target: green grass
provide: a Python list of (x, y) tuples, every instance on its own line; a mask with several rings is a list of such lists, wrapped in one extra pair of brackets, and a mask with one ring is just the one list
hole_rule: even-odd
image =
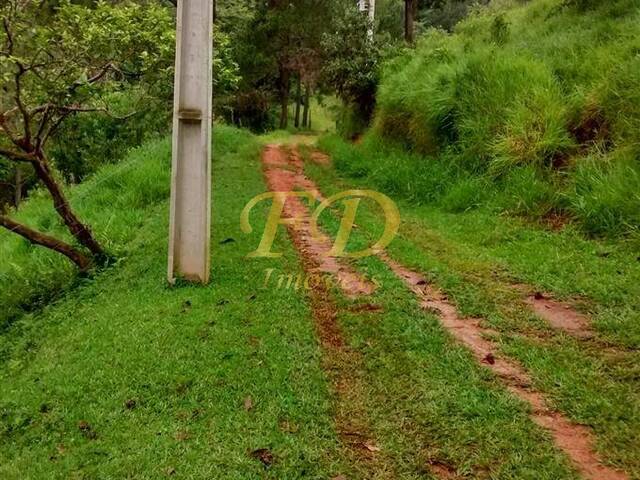
[[(343, 381), (358, 387), (345, 396), (333, 392), (330, 352), (320, 350), (305, 292), (291, 288), (263, 288), (266, 269), (276, 267), (276, 275), (296, 275), (302, 268), (282, 229), (273, 250), (285, 252), (281, 260), (246, 259), (259, 240), (268, 206), (262, 203), (252, 215), (254, 234), (241, 234), (238, 215), (248, 200), (265, 189), (259, 161), (260, 140), (244, 132), (222, 126), (215, 134), (212, 284), (206, 287), (187, 286), (169, 287), (165, 281), (168, 207), (166, 189), (169, 152), (166, 142), (147, 145), (132, 155), (142, 160), (127, 169), (126, 179), (99, 173), (85, 207), (99, 205), (102, 209), (83, 213), (123, 234), (112, 237), (111, 249), (121, 258), (114, 266), (92, 278), (74, 281), (72, 271), (63, 268), (66, 288), (51, 302), (13, 317), (0, 336), (3, 355), (0, 367), (0, 477), (9, 479), (40, 478), (330, 478), (343, 474), (350, 478), (433, 478), (429, 464), (445, 464), (462, 476), (529, 479), (574, 479), (575, 474), (545, 432), (531, 422), (526, 408), (444, 331), (434, 314), (421, 310), (410, 292), (375, 258), (360, 259), (355, 265), (382, 285), (371, 298), (349, 300), (336, 291), (331, 296), (352, 362), (341, 373)], [(556, 277), (540, 268), (544, 262), (519, 263), (513, 252), (532, 238), (570, 255), (622, 263), (628, 253), (621, 247), (602, 258), (586, 249), (606, 246), (584, 241), (584, 251), (540, 235), (549, 233), (497, 219), (490, 225), (478, 210), (459, 216), (401, 204), (404, 221), (400, 238), (391, 245), (391, 254), (437, 279), (465, 313), (483, 315), (500, 334), (502, 351), (521, 360), (533, 373), (537, 386), (550, 394), (555, 404), (575, 420), (594, 426), (603, 457), (638, 476), (635, 428), (640, 422), (626, 405), (638, 402), (631, 366), (636, 356), (603, 357), (594, 345), (584, 346), (564, 337), (529, 337), (529, 332), (548, 333), (543, 324), (520, 311), (514, 318), (504, 313), (514, 296), (501, 284), (513, 266), (513, 277), (543, 283)], [(381, 463), (372, 470), (341, 443), (339, 434), (346, 426), (334, 423), (338, 412), (353, 412), (365, 419)], [(351, 248), (362, 246), (381, 229), (376, 211), (362, 208)], [(347, 186), (329, 170), (310, 166), (327, 194)], [(607, 307), (618, 313), (633, 295), (632, 276)], [(613, 342), (623, 343), (618, 325), (602, 322), (597, 327)], [(131, 212), (108, 222), (113, 213), (106, 202), (117, 197)], [(163, 191), (153, 201), (136, 203), (136, 190), (148, 178), (144, 191)], [(603, 274), (582, 284), (582, 288), (610, 288), (612, 279)], [(266, 448), (275, 456), (268, 469), (251, 453)], [(37, 222), (39, 199), (29, 200), (22, 214)], [(39, 260), (41, 253), (33, 249), (14, 260), (16, 264)], [(338, 228), (338, 217), (324, 214), (322, 223), (330, 232)], [(382, 306), (381, 311), (358, 311), (353, 307), (364, 302)], [(567, 290), (553, 289), (567, 295), (581, 283), (563, 280)], [(2, 283), (8, 298), (10, 289), (19, 294), (20, 284)], [(495, 260), (501, 267), (497, 279), (488, 272)], [(491, 233), (510, 234), (488, 242)], [(80, 189), (70, 192), (77, 205)], [(56, 283), (41, 286), (50, 291)]]
[[(388, 454), (395, 469), (390, 478), (418, 479), (431, 474), (429, 464), (446, 465), (458, 474), (472, 478), (564, 479), (577, 478), (545, 433), (529, 420), (526, 406), (510, 395), (493, 375), (476, 363), (470, 352), (455, 342), (444, 329), (435, 315), (420, 308), (413, 294), (374, 256), (357, 261), (357, 268), (381, 286), (374, 295), (358, 302), (379, 306), (381, 310), (367, 313), (354, 313), (352, 302), (340, 301), (339, 319), (355, 350), (361, 355), (363, 362), (361, 375), (368, 380), (368, 396), (363, 399), (374, 431), (384, 452)], [(367, 202), (363, 202), (358, 218), (358, 226), (349, 242), (349, 251), (357, 251), (370, 245), (373, 238), (378, 238), (381, 228), (379, 211)], [(323, 169), (310, 167), (325, 194), (330, 195), (348, 186), (333, 176), (319, 173)], [(339, 226), (339, 216), (323, 215), (320, 220), (324, 228), (335, 234)]]
[[(103, 168), (88, 181), (69, 190), (70, 203), (82, 220), (90, 225), (99, 241), (113, 254), (119, 257), (127, 257), (127, 245), (137, 234), (138, 229), (145, 224), (148, 211), (169, 197), (170, 144), (169, 140), (159, 140), (136, 149), (121, 163)], [(0, 292), (0, 303), (4, 307), (0, 315), (0, 329), (5, 328), (12, 318), (19, 316), (24, 308), (31, 309), (44, 305), (61, 292), (78, 282), (71, 264), (62, 256), (37, 246), (33, 246), (27, 241), (7, 231), (0, 231), (0, 255), (3, 259), (0, 269), (0, 284), (4, 286)], [(37, 229), (51, 233), (70, 242), (70, 235), (55, 213), (49, 195), (43, 190), (31, 192), (29, 200), (15, 216), (21, 221)]]
[[(350, 360), (340, 375), (354, 389), (347, 396), (333, 392), (330, 353), (319, 348), (310, 307), (303, 289), (263, 287), (266, 270), (275, 267), (277, 276), (300, 273), (301, 266), (282, 229), (273, 250), (285, 252), (281, 260), (246, 259), (259, 240), (269, 204), (260, 204), (253, 213), (254, 234), (242, 234), (238, 216), (248, 200), (265, 189), (259, 157), (262, 140), (236, 129), (220, 127), (215, 131), (212, 284), (206, 287), (186, 286), (170, 287), (165, 283), (169, 147), (166, 141), (148, 144), (131, 155), (135, 162), (101, 172), (88, 183), (71, 190), (71, 199), (120, 258), (111, 268), (87, 279), (77, 279), (64, 261), (36, 248), (12, 250), (20, 240), (4, 236), (0, 245), (14, 255), (11, 268), (23, 267), (35, 279), (39, 268), (49, 268), (51, 281), (40, 284), (39, 298), (50, 298), (12, 316), (0, 335), (0, 478), (75, 478), (336, 478), (434, 478), (429, 464), (445, 464), (462, 476), (475, 478), (572, 479), (577, 476), (543, 430), (531, 422), (526, 408), (444, 331), (435, 315), (420, 309), (411, 293), (375, 258), (360, 259), (353, 265), (382, 285), (372, 297), (354, 300), (331, 291)], [(403, 226), (389, 253), (437, 281), (465, 314), (482, 316), (499, 333), (502, 352), (520, 360), (532, 373), (535, 382), (567, 416), (594, 428), (602, 457), (639, 478), (637, 395), (638, 308), (633, 301), (639, 294), (640, 263), (632, 263), (633, 247), (621, 243), (588, 241), (571, 229), (557, 234), (520, 222), (510, 221), (479, 209), (460, 214), (400, 202)], [(585, 344), (555, 333), (525, 310), (507, 284), (522, 280), (565, 297), (582, 296), (585, 308), (594, 313), (599, 340)], [(353, 412), (365, 419), (381, 463), (372, 470), (341, 442), (335, 412)], [(362, 205), (350, 248), (360, 248), (381, 230), (378, 211)], [(367, 179), (345, 183), (331, 169), (310, 165), (309, 169), (327, 195), (350, 186), (369, 186)], [(51, 214), (45, 198), (30, 198), (21, 214), (25, 220), (42, 225)], [(2, 280), (4, 298), (21, 295), (22, 283)], [(251, 453), (266, 448), (275, 456), (268, 469)], [(320, 221), (329, 232), (338, 228), (338, 217), (327, 214)], [(379, 312), (353, 309), (361, 302), (382, 306)]]
[[(215, 134), (212, 284), (207, 287), (168, 287), (165, 282), (168, 217), (165, 186), (170, 153), (166, 142), (144, 146), (131, 158), (141, 160), (120, 178), (108, 177), (104, 171), (94, 179), (94, 189), (84, 202), (78, 202), (80, 192), (89, 192), (90, 183), (71, 193), (75, 203), (93, 223), (100, 237), (113, 233), (112, 249), (122, 254), (116, 266), (84, 282), (36, 312), (21, 314), (1, 336), (4, 354), (0, 374), (0, 477), (8, 479), (73, 478), (162, 478), (175, 472), (175, 478), (330, 478), (344, 471), (331, 414), (331, 401), (320, 365), (319, 353), (308, 308), (300, 294), (288, 289), (261, 289), (266, 262), (245, 260), (259, 238), (265, 206), (258, 207), (253, 217), (257, 234), (241, 234), (238, 215), (248, 199), (264, 190), (258, 156), (260, 143), (247, 133), (222, 127)], [(286, 253), (277, 266), (283, 270), (297, 270), (297, 261), (288, 244), (280, 240), (275, 247)], [(38, 269), (46, 255), (31, 251), (12, 260)], [(276, 461), (267, 469), (250, 452), (267, 447)], [(4, 295), (20, 294), (20, 284), (2, 281)], [(27, 206), (23, 215), (35, 220), (40, 199)], [(253, 407), (246, 412), (245, 399), (251, 396)], [(87, 210), (101, 204), (103, 213)], [(159, 192), (153, 199), (146, 196), (148, 191)], [(155, 189), (145, 188), (145, 182), (156, 184)], [(126, 408), (129, 400), (136, 402), (134, 408)], [(58, 274), (71, 275), (66, 268)], [(85, 421), (91, 429), (79, 427)]]
[[(498, 332), (502, 352), (520, 361), (531, 373), (536, 386), (549, 395), (554, 405), (575, 421), (593, 427), (597, 440), (597, 446), (604, 458), (622, 467), (635, 478), (640, 478), (640, 452), (637, 447), (640, 428), (637, 370), (640, 341), (640, 311), (636, 301), (640, 294), (640, 260), (637, 256), (637, 245), (623, 242), (586, 240), (573, 228), (552, 232), (525, 222), (497, 216), (487, 210), (474, 210), (464, 213), (449, 213), (433, 206), (417, 206), (405, 201), (399, 203), (402, 219), (400, 233), (388, 249), (393, 257), (423, 273), (441, 288), (465, 315), (483, 318), (487, 325)], [(592, 316), (597, 337), (589, 341), (579, 341), (552, 329), (543, 321), (535, 317), (524, 304), (522, 296), (512, 285), (525, 282), (536, 289), (554, 294), (559, 298), (574, 300)], [(326, 195), (348, 188), (370, 188), (369, 177), (345, 181), (336, 176), (336, 171), (309, 163), (307, 169)], [(382, 223), (379, 213), (364, 203), (357, 219), (361, 234), (368, 238), (376, 238)], [(353, 150), (351, 165), (365, 162), (358, 151)]]
[[(640, 154), (640, 81), (639, 38), (640, 3), (636, 0), (618, 0), (610, 2), (568, 2), (564, 0), (506, 1), (479, 9), (458, 25), (453, 35), (433, 30), (423, 37), (416, 48), (386, 65), (377, 96), (377, 110), (373, 125), (362, 147), (373, 179), (384, 188), (424, 202), (442, 201), (457, 211), (488, 205), (498, 210), (539, 218), (559, 213), (575, 221), (588, 234), (616, 236), (637, 233), (640, 228), (640, 172), (637, 161)], [(513, 194), (501, 195), (505, 188), (529, 197), (513, 199)], [(471, 193), (477, 185), (483, 186), (484, 195)]]

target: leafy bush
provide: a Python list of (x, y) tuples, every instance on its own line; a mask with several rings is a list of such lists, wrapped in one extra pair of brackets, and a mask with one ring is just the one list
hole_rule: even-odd
[[(170, 112), (165, 103), (145, 96), (140, 92), (132, 90), (111, 95), (109, 101), (116, 116), (109, 115), (98, 112), (70, 117), (64, 122), (52, 147), (50, 153), (55, 163), (67, 182), (78, 183), (95, 172), (102, 166), (120, 161), (130, 149), (139, 145), (149, 138), (167, 131), (170, 124)], [(127, 116), (122, 119), (117, 115)]]

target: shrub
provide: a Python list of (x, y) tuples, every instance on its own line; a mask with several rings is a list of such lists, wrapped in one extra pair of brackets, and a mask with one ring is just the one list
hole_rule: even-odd
[(580, 221), (585, 231), (591, 234), (598, 234), (609, 233), (619, 234), (631, 231), (640, 232), (640, 167), (637, 155), (627, 154), (626, 158), (609, 158), (605, 156), (593, 156), (581, 160), (576, 169), (572, 187), (567, 195), (570, 204), (569, 209)]
[(112, 106), (113, 116), (98, 112), (70, 117), (63, 124), (51, 149), (51, 155), (55, 163), (67, 182), (78, 183), (98, 170), (101, 166), (119, 162), (130, 149), (141, 144), (146, 140), (167, 131), (170, 124), (170, 112), (168, 106), (161, 101), (150, 99), (138, 91), (130, 90), (111, 95), (109, 101)]

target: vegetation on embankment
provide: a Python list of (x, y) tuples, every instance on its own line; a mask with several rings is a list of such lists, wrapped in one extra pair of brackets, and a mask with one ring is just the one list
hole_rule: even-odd
[[(284, 288), (262, 289), (265, 268), (275, 265), (259, 259), (247, 263), (245, 257), (259, 242), (270, 205), (260, 204), (252, 215), (253, 234), (242, 234), (238, 215), (248, 200), (265, 190), (259, 160), (260, 142), (244, 130), (215, 126), (215, 141), (212, 237), (212, 284), (206, 287), (184, 285), (169, 289), (165, 281), (169, 208), (167, 200), (170, 151), (166, 141), (143, 146), (130, 157), (126, 172), (109, 176), (112, 167), (71, 191), (72, 202), (94, 223), (97, 236), (109, 234), (111, 250), (118, 252), (121, 262), (38, 311), (21, 315), (0, 338), (0, 479), (139, 478), (332, 478), (343, 471), (330, 411), (330, 400), (303, 291)], [(16, 248), (12, 262), (33, 278), (43, 271), (69, 276), (58, 256), (26, 246), (5, 233), (0, 238), (2, 249)], [(274, 250), (286, 253), (277, 263), (277, 272), (296, 272), (297, 260), (283, 234), (274, 243)], [(2, 277), (3, 308), (7, 294), (21, 295), (22, 278)], [(22, 213), (45, 223), (46, 217), (38, 215), (38, 200), (29, 200)], [(91, 203), (80, 202), (80, 193), (92, 187)], [(104, 201), (113, 202), (114, 208), (105, 208)]]
[[(67, 188), (72, 206), (76, 208), (81, 218), (92, 226), (95, 235), (117, 262), (129, 256), (129, 243), (138, 236), (139, 230), (159, 204), (169, 198), (171, 153), (169, 139), (163, 139), (149, 142), (133, 151), (119, 164), (105, 166), (86, 182)], [(21, 316), (24, 312), (42, 307), (78, 282), (89, 281), (79, 277), (73, 265), (64, 257), (52, 251), (30, 244), (27, 240), (8, 231), (0, 230), (0, 305), (4, 306), (0, 314), (0, 331), (4, 330), (13, 319)], [(14, 217), (19, 221), (70, 242), (72, 238), (51, 207), (51, 199), (43, 189), (33, 192)], [(248, 132), (224, 126), (216, 126), (214, 148), (216, 154), (235, 152), (252, 137)]]
[(437, 202), (452, 212), (483, 206), (537, 218), (574, 219), (589, 234), (621, 235), (640, 230), (640, 3), (636, 0), (601, 2), (554, 0), (538, 0), (525, 3), (507, 0), (479, 10), (458, 24), (453, 35), (434, 30), (422, 37), (417, 47), (385, 66), (377, 96), (377, 109), (373, 125), (356, 154), (336, 140), (325, 140), (323, 146), (333, 153), (339, 168), (352, 175), (370, 176), (381, 189), (423, 203)]

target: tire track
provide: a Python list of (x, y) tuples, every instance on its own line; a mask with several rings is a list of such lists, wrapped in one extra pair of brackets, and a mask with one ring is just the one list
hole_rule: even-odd
[(543, 394), (533, 388), (531, 378), (521, 366), (510, 360), (496, 356), (497, 346), (495, 342), (487, 338), (496, 332), (482, 326), (478, 319), (464, 319), (458, 314), (457, 310), (442, 293), (429, 284), (423, 276), (409, 269), (382, 253), (379, 257), (414, 293), (423, 308), (437, 313), (443, 325), (455, 338), (469, 349), (477, 360), (495, 373), (513, 394), (530, 405), (531, 411), (530, 415), (533, 421), (550, 432), (558, 448), (566, 454), (583, 478), (591, 480), (627, 480), (628, 476), (623, 472), (604, 465), (595, 450), (593, 434), (589, 428), (572, 422), (560, 413), (550, 408)]
[[(444, 295), (426, 281), (422, 275), (409, 269), (392, 259), (384, 251), (377, 255), (410, 289), (418, 299), (422, 308), (437, 313), (443, 325), (457, 340), (465, 345), (473, 354), (477, 361), (493, 371), (511, 392), (521, 400), (529, 404), (531, 411), (530, 416), (535, 423), (550, 432), (557, 447), (567, 455), (573, 465), (583, 478), (591, 480), (625, 480), (629, 478), (626, 473), (604, 465), (595, 450), (593, 432), (587, 427), (573, 423), (561, 413), (550, 408), (548, 402), (543, 394), (532, 387), (532, 381), (526, 370), (514, 361), (496, 356), (497, 344), (488, 338), (497, 334), (490, 329), (483, 327), (479, 319), (462, 319), (454, 305), (450, 303)], [(535, 296), (528, 300), (530, 307), (539, 315), (548, 321), (555, 327), (581, 337), (587, 337), (591, 334), (586, 318), (574, 312), (566, 305), (561, 305)], [(306, 178), (305, 185), (323, 197), (315, 183)], [(330, 161), (323, 157), (321, 162), (316, 158), (311, 158), (315, 162), (327, 165)], [(564, 317), (557, 311), (562, 308)]]
[[(366, 389), (360, 355), (349, 348), (338, 323), (336, 306), (331, 298), (330, 286), (320, 279), (308, 288), (315, 326), (322, 350), (322, 366), (329, 379), (335, 398), (335, 425), (350, 463), (362, 478), (373, 479), (393, 479), (397, 478), (387, 455), (378, 446), (368, 421), (368, 416), (363, 405)], [(341, 289), (351, 298), (372, 293), (375, 286), (337, 259), (323, 255), (331, 248), (331, 241), (323, 234), (313, 237), (311, 230), (309, 209), (300, 197), (289, 196), (284, 204), (283, 217), (296, 220), (286, 226), (307, 275), (316, 278), (319, 273), (335, 277)], [(277, 145), (267, 145), (262, 156), (264, 173), (268, 187), (275, 192), (289, 192), (301, 189), (312, 192), (319, 199), (320, 194), (303, 174), (303, 165), (299, 156)], [(341, 475), (334, 478), (347, 478)]]

